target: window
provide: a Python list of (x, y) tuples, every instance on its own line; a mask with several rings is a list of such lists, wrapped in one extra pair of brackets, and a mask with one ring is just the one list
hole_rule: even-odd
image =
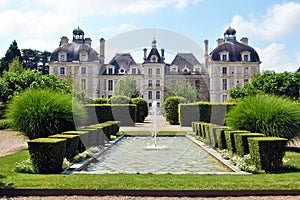
[(81, 90), (86, 90), (86, 79), (81, 79)]
[(85, 53), (81, 53), (80, 56), (80, 61), (87, 61), (87, 54)]
[(148, 99), (152, 99), (152, 91), (148, 91)]
[(108, 68), (108, 73), (109, 75), (113, 74), (113, 68)]
[(160, 75), (160, 68), (156, 68), (156, 75)]
[(198, 90), (200, 87), (200, 80), (195, 80), (195, 86)]
[(65, 75), (65, 68), (64, 67), (60, 67), (60, 75)]
[(195, 69), (196, 74), (200, 74), (200, 69), (201, 68), (197, 67)]
[(249, 69), (250, 68), (246, 67), (244, 69), (244, 75), (249, 75)]
[(227, 74), (227, 67), (222, 67), (222, 72), (223, 76), (225, 74)]
[(156, 91), (156, 99), (160, 99), (160, 91)]
[(171, 71), (173, 72), (177, 72), (177, 68), (176, 67), (172, 67)]
[(160, 80), (156, 80), (156, 87), (160, 87)]
[(137, 74), (137, 69), (136, 68), (132, 68), (132, 74), (135, 74), (133, 75)]
[(108, 80), (108, 91), (112, 91), (113, 89), (113, 80)]
[(222, 79), (222, 88), (223, 90), (227, 90), (227, 79)]
[(81, 67), (81, 74), (84, 75), (86, 74), (86, 67)]
[(227, 61), (227, 56), (228, 55), (224, 54), (222, 56), (222, 61)]
[(60, 54), (59, 59), (59, 61), (63, 62), (61, 61), (66, 61), (66, 54)]
[(249, 55), (244, 55), (243, 57), (243, 61), (249, 61)]
[(227, 99), (227, 94), (223, 94), (225, 95), (222, 95), (222, 100), (224, 103)]
[(148, 75), (152, 75), (152, 68), (149, 68), (148, 71)]
[(152, 87), (152, 80), (148, 80), (148, 87)]

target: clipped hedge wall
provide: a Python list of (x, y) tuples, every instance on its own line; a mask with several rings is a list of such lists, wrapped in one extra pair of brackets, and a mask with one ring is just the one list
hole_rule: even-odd
[(78, 135), (68, 135), (60, 134), (56, 134), (48, 137), (49, 138), (66, 139), (66, 150), (65, 157), (69, 160), (76, 156), (79, 152), (78, 149), (79, 141), (80, 139)]
[(179, 107), (179, 121), (181, 126), (191, 126), (191, 122), (196, 121), (202, 121), (223, 126), (225, 123), (225, 118), (226, 114), (230, 108), (236, 105), (237, 104), (231, 103), (218, 103), (200, 102), (196, 102), (198, 103), (184, 104), (180, 104)]
[(132, 98), (131, 100), (133, 105), (134, 103), (137, 107), (136, 114), (136, 122), (143, 123), (145, 119), (148, 115), (148, 106), (147, 101), (142, 98)]
[(248, 139), (249, 143), (249, 149), (253, 164), (259, 169), (265, 170), (267, 172), (275, 171), (279, 169), (282, 165), (282, 160), (286, 151), (286, 147), (288, 140), (288, 139), (276, 137), (254, 137)]
[(89, 132), (87, 131), (67, 131), (62, 133), (64, 135), (78, 135), (80, 139), (79, 142), (78, 147), (78, 151), (81, 152), (82, 152), (86, 150), (86, 147), (90, 147), (89, 144), (90, 144), (89, 139)]
[(62, 172), (63, 159), (64, 159), (66, 148), (66, 139), (43, 138), (38, 138), (36, 139), (27, 141), (29, 151), (34, 168), (37, 173), (45, 174), (60, 173)]
[(240, 134), (234, 134), (234, 138), (236, 150), (236, 153), (241, 156), (245, 156), (243, 155), (249, 154), (249, 150), (248, 139), (251, 137), (265, 137), (265, 134), (257, 133), (242, 133)]
[[(177, 125), (179, 124), (178, 111), (178, 107), (180, 103), (184, 103), (188, 101), (183, 97), (177, 96), (172, 96), (165, 99), (165, 100), (163, 104), (163, 110), (165, 117), (166, 115), (167, 122), (168, 120), (171, 125)], [(189, 125), (190, 127), (191, 123), (191, 121)]]
[(89, 116), (88, 121), (89, 123), (86, 125), (91, 125), (101, 123), (103, 123), (107, 121), (120, 121), (120, 126), (133, 126), (135, 125), (136, 117), (136, 105), (134, 104), (121, 104), (117, 105), (105, 104), (87, 104), (86, 107)]
[(246, 133), (250, 133), (249, 131), (239, 130), (225, 130), (224, 132), (225, 136), (226, 144), (227, 149), (233, 153), (236, 153), (236, 146), (234, 136), (236, 134)]

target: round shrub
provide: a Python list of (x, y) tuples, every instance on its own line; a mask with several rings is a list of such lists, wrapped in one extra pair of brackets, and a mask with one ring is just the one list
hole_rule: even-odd
[(178, 110), (178, 105), (182, 103), (187, 103), (187, 101), (184, 97), (176, 96), (173, 96), (166, 98), (163, 104), (163, 110), (167, 120), (168, 120), (171, 125), (174, 125), (179, 124), (178, 115), (179, 115)]
[(148, 108), (147, 101), (142, 98), (132, 98), (131, 100), (134, 105), (135, 103), (137, 107), (136, 116), (136, 122), (143, 123), (145, 119), (148, 115)]
[(32, 89), (26, 91), (18, 96), (13, 98), (12, 102), (8, 105), (7, 114), (7, 118), (10, 120), (12, 128), (14, 128), (22, 132), (31, 139), (43, 137), (48, 137), (48, 136), (66, 131), (75, 129), (75, 121), (83, 123), (87, 117), (85, 109), (76, 101), (72, 102), (72, 96), (69, 94), (63, 94), (59, 92), (48, 89), (43, 90), (41, 89)]
[(108, 103), (111, 104), (131, 104), (132, 102), (130, 98), (126, 96), (118, 95), (114, 96), (113, 96), (109, 98)]
[(294, 137), (300, 134), (300, 106), (295, 102), (289, 99), (281, 97), (269, 95), (259, 95), (247, 97), (238, 102), (238, 104), (229, 111), (226, 116), (226, 124), (232, 128), (239, 130), (246, 130), (250, 131), (254, 133), (262, 133), (268, 136), (282, 137), (290, 140)]

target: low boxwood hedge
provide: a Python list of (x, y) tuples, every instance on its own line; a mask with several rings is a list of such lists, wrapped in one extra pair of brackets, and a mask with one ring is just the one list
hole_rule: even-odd
[(242, 133), (240, 134), (234, 134), (234, 139), (235, 143), (236, 153), (241, 156), (243, 156), (247, 154), (249, 154), (249, 150), (248, 139), (251, 137), (265, 137), (265, 134), (257, 133)]
[(63, 160), (65, 155), (66, 147), (66, 139), (46, 138), (39, 138), (27, 141), (29, 151), (34, 168), (34, 169), (37, 173), (46, 174), (61, 173), (62, 171)]
[(267, 172), (277, 171), (282, 165), (282, 160), (286, 150), (286, 145), (288, 141), (288, 139), (276, 137), (255, 137), (251, 138), (248, 138), (249, 144), (249, 149), (253, 164), (259, 169), (265, 170)]
[(225, 136), (226, 144), (227, 149), (233, 153), (237, 152), (236, 151), (236, 146), (234, 138), (234, 134), (249, 133), (250, 133), (249, 131), (241, 130), (225, 130), (224, 132)]
[(67, 135), (79, 135), (80, 141), (79, 139), (78, 151), (81, 152), (82, 152), (86, 150), (90, 143), (89, 142), (89, 132), (87, 131), (65, 131), (67, 132), (63, 132), (62, 134)]

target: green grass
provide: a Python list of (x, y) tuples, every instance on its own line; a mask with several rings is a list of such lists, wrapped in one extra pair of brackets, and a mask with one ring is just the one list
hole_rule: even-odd
[(70, 175), (56, 174), (48, 175), (32, 174), (18, 173), (13, 171), (15, 163), (27, 159), (29, 156), (28, 150), (6, 156), (0, 158), (0, 188), (47, 188), (51, 189), (55, 188), (90, 189), (133, 189), (182, 190), (300, 190), (300, 153), (290, 152), (286, 152), (286, 158), (290, 159), (293, 170), (289, 172), (277, 174), (238, 175), (178, 175), (166, 174), (162, 175), (144, 174), (111, 174), (98, 175), (78, 174)]

